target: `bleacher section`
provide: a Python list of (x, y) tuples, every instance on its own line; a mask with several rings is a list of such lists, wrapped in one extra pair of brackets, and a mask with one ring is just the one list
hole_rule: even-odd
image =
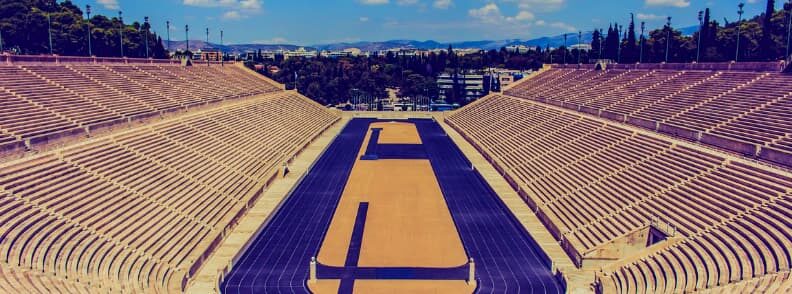
[[(780, 281), (789, 276), (792, 242), (792, 175), (687, 143), (616, 123), (590, 118), (583, 114), (530, 100), (538, 100), (569, 106), (558, 102), (576, 101), (576, 105), (594, 105), (595, 101), (611, 100), (598, 105), (604, 109), (616, 109), (613, 105), (628, 105), (632, 111), (619, 113), (673, 121), (700, 118), (683, 114), (724, 99), (736, 99), (745, 88), (760, 91), (761, 85), (788, 78), (771, 74), (743, 73), (599, 72), (572, 70), (551, 70), (527, 81), (507, 93), (531, 99), (492, 95), (446, 117), (447, 123), (464, 135), (505, 177), (527, 202), (577, 265), (603, 267), (597, 279), (599, 290), (605, 293), (637, 293), (678, 292), (711, 289), (779, 289)], [(674, 99), (619, 99), (615, 94), (597, 93), (598, 88), (608, 88), (607, 92), (633, 93), (648, 77), (659, 83), (680, 85), (676, 88), (653, 87), (658, 90), (665, 88)], [(727, 108), (718, 108), (721, 112), (706, 112), (722, 120), (734, 115)], [(663, 235), (662, 241), (648, 241), (646, 233)], [(729, 88), (726, 81), (739, 81), (743, 86), (738, 89)], [(603, 80), (625, 82), (619, 86), (604, 86)], [(696, 107), (676, 107), (675, 101)], [(573, 94), (583, 92), (590, 98)], [(634, 96), (647, 95), (648, 90)]]
[(546, 70), (534, 77), (506, 91), (506, 95), (529, 99), (583, 112), (700, 142), (752, 157), (792, 167), (792, 110), (792, 75), (774, 72), (732, 71), (625, 69), (615, 69), (604, 71), (562, 68)]
[(272, 82), (248, 73), (238, 66), (206, 66), (184, 67), (176, 65), (136, 64), (103, 64), (77, 63), (66, 65), (44, 64), (0, 65), (0, 154), (30, 150), (63, 138), (81, 138), (114, 126), (210, 103), (235, 98), (247, 97), (279, 91), (280, 87)]
[[(36, 139), (78, 134), (75, 140), (62, 147), (20, 158), (0, 153), (0, 293), (147, 293), (180, 292), (218, 244), (291, 160), (320, 133), (339, 119), (339, 115), (296, 93), (279, 90), (280, 86), (237, 66), (186, 66), (149, 64), (77, 64), (61, 65), (43, 64), (0, 66), (0, 151), (25, 143), (35, 147)], [(89, 138), (84, 137), (87, 128), (131, 122), (140, 122)], [(174, 112), (172, 116), (161, 117), (163, 112)], [(156, 120), (137, 119), (157, 116)]]

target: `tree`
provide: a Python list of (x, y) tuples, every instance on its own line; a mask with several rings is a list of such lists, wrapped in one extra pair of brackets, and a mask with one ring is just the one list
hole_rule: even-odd
[(705, 11), (700, 30), (699, 34), (701, 35), (700, 49), (701, 55), (701, 61), (707, 60), (708, 53), (707, 53), (710, 43), (711, 45), (713, 32), (712, 24), (710, 20), (710, 10), (708, 7)]
[[(96, 15), (90, 19), (84, 19), (82, 10), (70, 1), (59, 2), (54, 0), (23, 0), (9, 1), (0, 1), (0, 30), (2, 30), (4, 46), (20, 54), (46, 54), (50, 52), (47, 16), (51, 19), (52, 48), (53, 54), (64, 55), (88, 55), (87, 41), (89, 26), (92, 40), (93, 54), (99, 56), (120, 56), (120, 47), (118, 31), (122, 25), (117, 18), (110, 19), (101, 15)], [(131, 24), (123, 24), (125, 52), (127, 56), (136, 57), (145, 57), (145, 27), (136, 22)], [(152, 33), (149, 37), (149, 46), (155, 48), (162, 47), (161, 39)], [(167, 54), (154, 54), (164, 59)]]
[(761, 50), (760, 57), (761, 59), (768, 60), (776, 59), (775, 52), (775, 43), (772, 38), (773, 26), (772, 19), (774, 15), (775, 9), (775, 0), (767, 0), (766, 10), (762, 18), (762, 35), (760, 45)]
[(626, 43), (623, 50), (622, 55), (622, 59), (624, 63), (633, 63), (637, 61), (639, 52), (638, 51), (636, 35), (635, 28), (634, 16), (635, 15), (631, 14), (631, 20), (628, 29), (626, 38)]
[(618, 30), (618, 23), (613, 24), (615, 25), (610, 25), (608, 31), (605, 41), (604, 55), (606, 59), (614, 60), (618, 59), (618, 52), (620, 45), (620, 41), (621, 37)]

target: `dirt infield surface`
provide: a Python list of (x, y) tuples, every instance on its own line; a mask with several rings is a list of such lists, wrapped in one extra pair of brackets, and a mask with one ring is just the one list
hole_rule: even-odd
[[(368, 161), (357, 159), (319, 253), (318, 262), (331, 266), (344, 266), (351, 240), (359, 203), (368, 202), (368, 211), (358, 265), (362, 267), (411, 267), (442, 268), (455, 267), (465, 264), (468, 258), (429, 161), (396, 159)], [(354, 285), (355, 293), (467, 293), (472, 292), (464, 281), (414, 281), (357, 280)], [(372, 129), (382, 128), (378, 144), (421, 144), (421, 139), (414, 124), (402, 122), (383, 122), (370, 124), (369, 132), (359, 152), (359, 157), (364, 154)], [(322, 280), (311, 289), (318, 293), (338, 293), (339, 280)]]

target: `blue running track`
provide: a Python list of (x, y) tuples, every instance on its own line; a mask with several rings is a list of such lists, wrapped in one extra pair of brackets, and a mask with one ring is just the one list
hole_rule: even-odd
[[(476, 277), (479, 283), (477, 293), (562, 293), (566, 291), (549, 270), (550, 261), (478, 173), (470, 169), (470, 163), (456, 146), (444, 133), (438, 124), (430, 120), (411, 120), (417, 127), (424, 146), (419, 150), (403, 150), (403, 153), (425, 155), (431, 163), (466, 250), (476, 263)], [(317, 255), (356, 158), (372, 119), (353, 119), (329, 147), (245, 252), (221, 286), (223, 293), (309, 293), (306, 284), (310, 258)], [(405, 269), (391, 269), (399, 272)]]
[(253, 242), (228, 275), (221, 287), (223, 293), (309, 293), (305, 283), (308, 279), (310, 258), (316, 256), (333, 215), (369, 126), (373, 120), (355, 119), (349, 123), (328, 148)]
[(549, 258), (528, 234), (478, 172), (471, 170), (471, 164), (438, 124), (430, 120), (412, 120), (416, 125), (448, 206), (461, 237), (466, 250), (476, 263), (476, 277), (479, 282), (477, 293), (564, 293), (565, 289), (556, 279), (549, 269), (551, 263)]

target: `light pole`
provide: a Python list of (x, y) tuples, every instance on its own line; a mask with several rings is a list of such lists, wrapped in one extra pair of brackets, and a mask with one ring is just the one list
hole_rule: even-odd
[(563, 54), (563, 62), (566, 66), (566, 58), (567, 42), (567, 38), (568, 34), (566, 32), (564, 35), (564, 47), (562, 52)]
[(739, 62), (740, 42), (741, 26), (742, 16), (744, 12), (744, 3), (740, 3), (738, 6), (739, 10), (738, 11), (738, 16), (739, 14), (737, 25), (737, 35), (736, 37), (737, 41), (736, 45), (735, 62)]
[(643, 61), (644, 40), (645, 24), (645, 22), (642, 21), (641, 24), (641, 29), (640, 42), (640, 46), (639, 63), (642, 63)]
[(53, 55), (53, 46), (51, 28), (51, 12), (52, 8), (50, 4), (49, 3), (51, 2), (48, 2), (47, 6), (48, 10), (47, 12), (48, 30), (49, 50), (50, 55)]
[[(208, 46), (209, 42), (209, 28), (206, 28), (206, 43)], [(207, 66), (211, 65), (210, 64), (210, 60), (209, 56), (210, 56), (207, 52), (206, 56)]]
[(0, 54), (1, 56), (4, 50), (3, 49), (3, 47), (2, 30), (0, 26)]
[(87, 28), (88, 34), (87, 32), (88, 50), (88, 57), (93, 56), (92, 53), (92, 46), (91, 42), (92, 36), (91, 23), (90, 18), (91, 20), (90, 14), (91, 16), (91, 7), (90, 5), (86, 5), (87, 22), (88, 30)]
[(788, 14), (789, 19), (788, 26), (787, 42), (786, 49), (786, 54), (785, 58), (789, 58), (790, 54), (790, 39), (792, 39), (792, 3), (790, 3), (790, 8), (787, 14)]
[(224, 43), (223, 41), (224, 35), (224, 31), (222, 30), (220, 30), (220, 52), (221, 66), (224, 66), (224, 54), (222, 48)]
[(146, 57), (148, 60), (149, 56), (149, 17), (145, 15), (144, 19), (145, 39), (144, 43), (145, 42)]
[(700, 23), (700, 27), (699, 31), (697, 47), (697, 52), (696, 63), (699, 63), (700, 61), (701, 42), (704, 25), (703, 20), (703, 11), (699, 11), (698, 14), (698, 19)]
[(578, 48), (579, 46), (577, 53), (578, 51), (578, 58), (577, 63), (580, 64), (581, 62), (581, 50), (580, 46), (582, 43), (582, 31), (579, 31), (578, 38)]
[(667, 16), (667, 27), (666, 25), (667, 33), (666, 46), (665, 59), (665, 63), (668, 63), (669, 59), (670, 46), (671, 38), (671, 19), (673, 19), (669, 16), (668, 18)]
[(118, 12), (119, 20), (119, 24), (120, 22), (119, 29), (119, 36), (120, 44), (121, 56), (123, 59), (124, 55), (123, 35), (123, 24), (122, 11), (120, 11)]
[(623, 26), (619, 25), (616, 29), (617, 29), (617, 34), (619, 42), (618, 41), (617, 52), (617, 63), (621, 63), (621, 50), (623, 39), (622, 41), (622, 36), (621, 34), (623, 30)]
[(599, 50), (599, 55), (598, 55), (600, 59), (604, 59), (602, 55), (603, 45), (603, 29), (600, 29), (599, 31), (600, 35), (599, 42), (600, 43)]
[(167, 49), (170, 53), (170, 45), (171, 47), (170, 40), (170, 21), (166, 21), (166, 25), (167, 43)]
[[(187, 25), (185, 25), (185, 33), (186, 39), (185, 37), (186, 43), (185, 56), (187, 55), (190, 49), (189, 48), (189, 26)], [(190, 58), (189, 55), (188, 58)]]

